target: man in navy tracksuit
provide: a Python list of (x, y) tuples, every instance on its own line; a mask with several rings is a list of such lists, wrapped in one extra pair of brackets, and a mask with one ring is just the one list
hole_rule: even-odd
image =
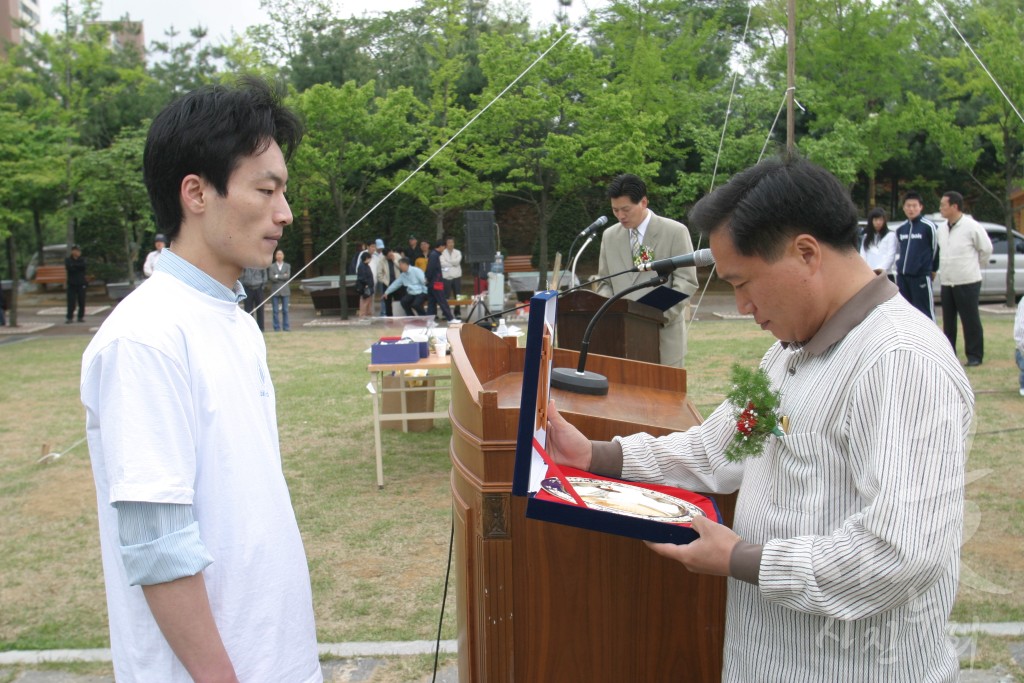
[(900, 293), (915, 307), (931, 319), (935, 320), (933, 300), (932, 280), (938, 268), (938, 250), (937, 227), (932, 221), (922, 216), (924, 207), (920, 194), (912, 191), (905, 195), (903, 209), (908, 220), (897, 228), (898, 250), (896, 265), (896, 280)]

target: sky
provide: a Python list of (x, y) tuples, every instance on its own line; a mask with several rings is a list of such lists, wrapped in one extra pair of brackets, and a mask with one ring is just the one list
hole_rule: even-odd
[[(163, 38), (166, 29), (172, 26), (182, 35), (198, 24), (208, 27), (208, 40), (214, 44), (226, 42), (233, 31), (241, 34), (247, 26), (267, 21), (266, 15), (260, 9), (258, 0), (102, 0), (101, 18), (107, 20), (119, 19), (127, 13), (134, 20), (143, 20), (146, 41)], [(361, 15), (368, 12), (383, 12), (411, 7), (417, 4), (417, 0), (333, 0), (339, 15)], [(511, 0), (529, 5), (534, 25), (546, 25), (552, 21), (559, 0)], [(39, 0), (43, 31), (57, 30), (62, 25), (53, 10), (61, 4), (56, 0)], [(593, 7), (598, 0), (572, 0), (569, 17), (575, 21), (584, 14), (588, 6)]]

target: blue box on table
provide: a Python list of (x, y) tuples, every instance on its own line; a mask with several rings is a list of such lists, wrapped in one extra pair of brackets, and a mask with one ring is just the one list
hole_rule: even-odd
[(556, 291), (539, 292), (531, 299), (523, 373), (520, 413), (512, 491), (514, 496), (527, 496), (526, 514), (529, 518), (655, 542), (690, 543), (699, 537), (691, 525), (692, 518), (698, 514), (721, 524), (722, 519), (715, 500), (701, 494), (673, 487), (621, 480), (557, 465), (546, 453), (547, 410), (555, 330)]
[(410, 340), (389, 340), (383, 339), (371, 345), (371, 364), (392, 364), (417, 363), (421, 357), (421, 343), (424, 347), (427, 343), (414, 342)]

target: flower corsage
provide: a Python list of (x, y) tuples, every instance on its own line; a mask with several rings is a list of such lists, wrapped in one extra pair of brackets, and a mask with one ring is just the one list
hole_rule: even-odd
[[(780, 401), (779, 393), (772, 389), (770, 380), (766, 372), (760, 367), (755, 370), (750, 370), (734, 363), (731, 374), (732, 390), (726, 395), (733, 408), (733, 416), (736, 422), (736, 430), (724, 454), (728, 460), (738, 462), (748, 457), (760, 455), (770, 435), (783, 436), (784, 432), (780, 425), (780, 418), (777, 412)], [(782, 427), (786, 427), (788, 422), (784, 415), (781, 419)]]
[(638, 252), (634, 257), (634, 266), (637, 267), (654, 260), (654, 248), (641, 244)]

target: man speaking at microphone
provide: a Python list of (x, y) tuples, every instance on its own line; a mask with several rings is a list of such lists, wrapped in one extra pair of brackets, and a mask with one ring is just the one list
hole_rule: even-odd
[[(648, 207), (647, 188), (640, 178), (631, 174), (622, 174), (613, 179), (607, 191), (613, 213), (619, 222), (603, 233), (601, 245), (598, 276), (603, 277), (639, 266), (645, 262), (690, 253), (693, 249), (689, 231), (682, 223), (655, 215)], [(685, 302), (681, 302), (665, 311), (666, 321), (660, 331), (660, 361), (663, 366), (684, 367), (686, 349)], [(632, 272), (601, 281), (597, 294), (609, 297), (639, 282), (650, 279), (650, 273)], [(666, 285), (688, 296), (697, 290), (696, 268), (684, 266), (671, 273)], [(639, 300), (651, 290), (643, 289), (625, 295), (628, 299)]]

